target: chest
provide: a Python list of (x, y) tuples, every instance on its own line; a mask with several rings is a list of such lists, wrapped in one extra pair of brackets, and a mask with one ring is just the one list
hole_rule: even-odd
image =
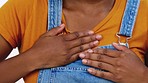
[(63, 20), (66, 25), (66, 28), (71, 32), (80, 31), (89, 30), (93, 30), (96, 26), (100, 24), (100, 22), (104, 20), (104, 19), (108, 14), (110, 12), (102, 12), (94, 15), (88, 14), (84, 14), (86, 15), (78, 13), (68, 12), (64, 11), (63, 14)]

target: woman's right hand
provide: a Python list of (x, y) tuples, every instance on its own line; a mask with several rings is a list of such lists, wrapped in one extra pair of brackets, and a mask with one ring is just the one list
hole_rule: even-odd
[(30, 57), (32, 58), (34, 63), (35, 63), (36, 69), (46, 68), (50, 68), (64, 65), (68, 64), (78, 59), (78, 55), (79, 53), (84, 51), (88, 49), (96, 47), (98, 44), (100, 39), (102, 38), (101, 35), (95, 35), (93, 31), (91, 31), (75, 32), (73, 33), (62, 35), (57, 36), (64, 30), (65, 25), (63, 24), (51, 30), (42, 35), (36, 42), (30, 50), (28, 50), (28, 54), (29, 52), (32, 56)]

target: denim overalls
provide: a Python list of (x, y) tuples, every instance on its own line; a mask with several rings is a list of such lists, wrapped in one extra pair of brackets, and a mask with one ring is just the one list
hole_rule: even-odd
[[(60, 67), (53, 68), (40, 70), (38, 78), (38, 83), (114, 83), (111, 81), (107, 80), (90, 75), (87, 71), (87, 67), (88, 69), (89, 67), (82, 64), (81, 60), (78, 60), (68, 65)], [(119, 41), (117, 42), (119, 43), (128, 47), (129, 47), (128, 42), (128, 38), (129, 40), (132, 36), (132, 33), (134, 26), (138, 10), (140, 2), (140, 0), (127, 0), (127, 2), (124, 14), (122, 21), (121, 27), (119, 32), (115, 33), (115, 36), (116, 34)], [(56, 27), (60, 25), (61, 24), (62, 6), (62, 0), (48, 0), (48, 30), (53, 29), (51, 28)], [(123, 35), (127, 37), (126, 42), (122, 43), (121, 41), (120, 43), (120, 35)], [(109, 45), (98, 47), (100, 48), (115, 49), (110, 43)]]

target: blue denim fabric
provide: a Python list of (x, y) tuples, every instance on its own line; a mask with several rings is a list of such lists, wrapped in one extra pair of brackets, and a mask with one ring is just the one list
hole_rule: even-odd
[(119, 35), (120, 34), (128, 37), (132, 37), (132, 32), (134, 28), (134, 26), (136, 19), (139, 7), (140, 3), (140, 0), (127, 0), (126, 8), (124, 14), (122, 22), (120, 29)]
[(62, 14), (62, 0), (48, 0), (48, 30), (50, 30), (55, 27), (59, 26), (61, 24)]
[[(87, 71), (87, 70), (89, 67), (82, 64), (81, 60), (78, 60), (68, 65), (60, 67), (53, 68), (40, 70), (38, 78), (38, 83), (112, 83), (114, 82), (104, 79), (100, 78), (90, 75)], [(120, 30), (118, 34), (123, 35), (128, 37), (132, 37), (132, 33), (134, 26), (138, 9), (140, 2), (140, 0), (127, 0), (127, 3), (125, 11), (123, 18), (122, 23)], [(54, 27), (59, 26), (61, 24), (62, 6), (62, 0), (47, 0), (49, 1), (48, 24), (48, 28), (49, 30), (53, 28)], [(110, 49), (116, 49), (110, 44), (108, 45), (99, 47), (99, 48)], [(128, 47), (128, 43), (126, 43), (127, 48)]]
[(81, 60), (79, 60), (77, 61), (72, 63), (66, 66), (58, 67), (57, 68), (45, 69), (41, 71), (40, 72), (40, 79), (38, 79), (38, 83), (113, 83), (113, 82), (100, 78), (93, 76), (89, 74), (88, 74), (87, 70), (88, 66), (86, 66), (82, 65), (82, 64)]

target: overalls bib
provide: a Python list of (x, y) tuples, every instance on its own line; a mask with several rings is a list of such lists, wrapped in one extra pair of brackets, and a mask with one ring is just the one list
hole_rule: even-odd
[[(113, 82), (102, 78), (96, 77), (92, 75), (90, 75), (87, 71), (87, 70), (89, 67), (90, 66), (83, 65), (81, 61), (82, 60), (78, 60), (68, 65), (59, 67), (46, 69), (40, 70), (38, 78), (38, 83), (113, 83)], [(120, 30), (120, 31), (114, 34), (117, 35), (118, 41), (119, 39), (118, 43), (126, 46), (129, 47), (128, 43), (128, 39), (132, 38), (132, 33), (134, 26), (136, 18), (137, 15), (140, 2), (140, 0), (127, 0), (126, 6), (124, 14), (121, 25)], [(60, 25), (61, 24), (62, 10), (62, 0), (48, 0), (48, 30), (49, 30)], [(99, 48), (112, 49), (116, 49), (110, 44), (108, 45), (107, 45), (99, 47)], [(122, 35), (127, 37), (125, 42), (124, 43), (120, 42), (120, 36)]]

